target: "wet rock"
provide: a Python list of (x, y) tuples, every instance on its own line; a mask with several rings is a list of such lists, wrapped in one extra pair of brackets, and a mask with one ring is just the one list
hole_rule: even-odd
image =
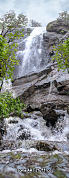
[(4, 125), (4, 121), (0, 121), (0, 143), (1, 145), (1, 141), (3, 136), (6, 131)]
[(62, 37), (62, 35), (60, 34), (56, 34), (55, 32), (51, 33), (53, 32), (47, 32), (43, 34), (43, 41), (44, 47), (46, 51), (48, 59), (48, 62), (52, 61), (51, 60), (51, 58), (54, 54), (53, 46), (58, 44), (60, 40)]
[(3, 127), (4, 125), (3, 124), (5, 123), (1, 122), (0, 125), (0, 132), (3, 137), (4, 131)]
[[(47, 125), (54, 125), (58, 118), (58, 116), (55, 110), (53, 109), (67, 109), (69, 105), (69, 74), (65, 72), (61, 72), (61, 71), (58, 72), (56, 63), (53, 63), (49, 61), (54, 53), (53, 50), (53, 45), (57, 45), (62, 39), (62, 41), (65, 39), (69, 37), (69, 31), (68, 33), (69, 27), (69, 25), (67, 25), (63, 22), (58, 20), (59, 21), (54, 21), (48, 24), (47, 27), (47, 32), (43, 34), (43, 40), (42, 42), (43, 48), (42, 50), (46, 51), (46, 56), (48, 60), (50, 63), (47, 62), (48, 66), (42, 70), (42, 68), (39, 72), (35, 72), (28, 75), (26, 75), (20, 78), (15, 79), (13, 82), (13, 89), (15, 92), (17, 98), (19, 95), (20, 100), (24, 102), (25, 103), (27, 107), (26, 107), (25, 111), (29, 113), (35, 111), (41, 111), (44, 119), (47, 121)], [(44, 104), (51, 104), (49, 105), (53, 107), (52, 108), (48, 108), (47, 106), (46, 110)], [(43, 106), (45, 111), (42, 110)], [(19, 116), (20, 118), (22, 117), (20, 116)], [(34, 117), (37, 118), (37, 116)], [(43, 61), (43, 58), (42, 59)]]
[(16, 139), (25, 140), (32, 138), (31, 137), (30, 132), (29, 131), (25, 132), (27, 131), (23, 131), (23, 133)]
[(69, 140), (69, 132), (67, 135), (67, 139)]
[[(26, 103), (26, 110), (25, 108), (24, 112), (27, 112), (27, 114), (23, 114), (25, 119), (25, 115), (28, 116), (31, 112), (33, 118), (37, 119), (37, 114), (34, 116), (33, 112), (36, 111), (37, 113), (41, 111), (43, 117), (46, 121), (47, 122), (47, 126), (51, 125), (53, 126), (57, 120), (58, 119), (58, 115), (55, 110), (55, 109), (60, 110), (58, 109), (64, 110), (62, 109), (66, 110), (68, 108), (69, 104), (69, 96), (67, 92), (69, 87), (69, 79), (68, 81), (69, 75), (65, 72), (60, 72), (56, 71), (56, 66), (52, 65), (50, 67), (51, 69), (48, 74), (48, 76), (46, 70), (42, 71), (37, 75), (38, 74), (32, 74), (29, 76), (25, 76), (24, 78), (18, 79), (17, 80), (17, 87), (15, 87), (16, 83), (14, 81), (14, 85), (13, 88), (15, 92), (19, 95), (21, 102), (24, 101), (22, 102)], [(51, 80), (53, 80), (52, 85), (51, 84)], [(22, 81), (22, 86), (20, 81), (20, 80)], [(22, 88), (21, 90), (21, 87), (24, 87), (24, 89)], [(26, 87), (28, 86), (29, 88)], [(54, 79), (55, 77), (55, 81)], [(19, 94), (18, 92), (19, 90)]]
[(42, 113), (39, 111), (33, 111), (32, 114), (34, 120), (34, 116), (35, 117), (39, 118), (37, 117), (43, 117)]
[(62, 81), (58, 81), (54, 80), (54, 84), (57, 89), (59, 93), (59, 94), (64, 95), (69, 95), (69, 80)]
[(36, 149), (40, 151), (53, 151), (58, 149), (55, 144), (47, 142), (41, 141), (36, 144)]
[(9, 141), (9, 139), (5, 141), (5, 140), (2, 139), (0, 149), (0, 151), (12, 149), (15, 149), (17, 147), (17, 143), (16, 143), (12, 140)]
[[(61, 109), (66, 109), (68, 107), (69, 103), (69, 97), (68, 93), (64, 94), (66, 93), (64, 92), (68, 92), (69, 84), (69, 74), (68, 74), (65, 72), (59, 72), (58, 73), (56, 64), (50, 64), (50, 66), (42, 71), (38, 73), (32, 74), (28, 76), (23, 77), (18, 79), (13, 82), (13, 89), (15, 92), (17, 98), (19, 95), (20, 100), (24, 102), (26, 104), (27, 108), (24, 110), (27, 112), (40, 111), (41, 106), (45, 105), (44, 104), (45, 102), (48, 106), (49, 102), (52, 107), (54, 104), (54, 108)], [(51, 81), (53, 81), (52, 84), (51, 86)], [(61, 80), (62, 78), (62, 82)], [(61, 86), (60, 84), (61, 82)], [(63, 95), (62, 93), (63, 91)]]
[(67, 112), (69, 115), (69, 105), (67, 108)]
[(46, 120), (46, 125), (48, 126), (52, 125), (50, 126), (54, 126), (56, 122), (57, 121), (59, 116), (53, 108), (54, 107), (50, 107), (50, 108), (44, 105), (41, 107), (41, 111), (43, 115), (44, 120)]
[(27, 112), (31, 112), (34, 111), (34, 110), (30, 104), (26, 106), (28, 107), (26, 108)]
[(60, 19), (53, 21), (49, 23), (48, 24), (46, 28), (47, 31), (50, 32), (55, 32), (60, 34), (64, 34), (63, 35), (67, 33), (69, 29), (69, 27), (68, 23), (64, 23), (66, 22), (61, 19), (62, 20), (58, 20)]
[(8, 123), (13, 124), (17, 124), (19, 122), (16, 120), (10, 120), (10, 122)]
[(33, 127), (37, 127), (38, 126), (38, 122), (34, 122), (30, 125)]
[(26, 111), (24, 112), (23, 110), (22, 114), (23, 112), (23, 117), (26, 118), (30, 118), (31, 116), (31, 115), (28, 111), (27, 113), (27, 108), (25, 109)]

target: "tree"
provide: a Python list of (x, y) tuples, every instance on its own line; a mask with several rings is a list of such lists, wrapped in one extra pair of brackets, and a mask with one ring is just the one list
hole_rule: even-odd
[(57, 46), (56, 48), (54, 45), (54, 50), (55, 54), (52, 59), (57, 61), (58, 66), (58, 70), (63, 69), (63, 70), (67, 69), (69, 73), (69, 38), (68, 38), (62, 42), (60, 42)]
[(4, 16), (0, 18), (0, 24), (2, 31), (1, 30), (1, 35), (4, 37), (9, 33), (14, 31), (15, 29), (17, 31), (18, 28), (26, 26), (26, 25), (28, 22), (28, 18), (22, 14), (19, 14), (16, 18), (16, 15), (14, 11), (9, 11), (9, 12), (4, 15)]
[(68, 27), (69, 23), (69, 13), (66, 11), (62, 11), (64, 12), (59, 13), (59, 17), (58, 17), (57, 21), (63, 21), (65, 25), (67, 25)]
[[(19, 14), (16, 19), (16, 15), (14, 11), (9, 11), (11, 12), (7, 13), (1, 18), (0, 19), (1, 32), (0, 37), (0, 81), (1, 79), (3, 83), (3, 79), (6, 78), (4, 79), (10, 78), (12, 79), (13, 72), (14, 70), (14, 66), (19, 64), (19, 62), (20, 61), (16, 60), (16, 53), (18, 45), (16, 41), (16, 39), (17, 39), (24, 36), (23, 31), (24, 31), (24, 27), (27, 23), (27, 19), (28, 20), (23, 14)], [(22, 27), (21, 29), (20, 31), (20, 27)]]
[(12, 78), (14, 67), (15, 63), (17, 65), (18, 64), (18, 60), (16, 60), (15, 53), (17, 50), (17, 44), (15, 42), (11, 44), (7, 43), (7, 41), (1, 34), (0, 36), (0, 80), (4, 81), (3, 80), (4, 78), (7, 79), (8, 78)]
[(40, 23), (35, 21), (36, 20), (31, 20), (31, 26), (34, 27), (41, 27), (41, 24)]

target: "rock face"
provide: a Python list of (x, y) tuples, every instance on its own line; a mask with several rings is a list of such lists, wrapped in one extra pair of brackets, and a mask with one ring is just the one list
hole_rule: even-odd
[(68, 81), (64, 81), (58, 82), (55, 80), (54, 82), (56, 88), (57, 86), (57, 89), (60, 95), (68, 95), (69, 97), (69, 79)]
[(40, 71), (14, 80), (12, 89), (15, 94), (16, 98), (17, 97), (19, 96), (22, 102), (26, 103), (27, 107), (26, 111), (28, 112), (37, 111), (41, 111), (43, 117), (46, 121), (47, 126), (51, 125), (54, 126), (54, 125), (57, 120), (59, 116), (56, 111), (57, 110), (67, 110), (68, 114), (69, 112), (69, 108), (68, 110), (69, 104), (69, 74), (65, 71), (66, 72), (59, 71), (58, 73), (56, 62), (52, 63), (51, 60), (51, 56), (54, 54), (53, 49), (53, 45), (57, 45), (59, 41), (65, 39), (69, 37), (69, 31), (68, 33), (69, 27), (69, 26), (65, 24), (61, 21), (56, 21), (49, 23), (47, 26), (47, 32), (43, 34), (43, 46), (45, 51), (46, 49), (46, 53), (49, 60), (48, 66), (44, 69)]
[(23, 101), (27, 106), (27, 111), (30, 112), (36, 110), (40, 110), (43, 116), (43, 118), (47, 121), (47, 125), (48, 127), (50, 123), (53, 126), (57, 120), (59, 116), (56, 112), (55, 110), (67, 110), (69, 105), (69, 75), (67, 72), (57, 71), (57, 67), (56, 64), (52, 65), (51, 63), (47, 68), (39, 73), (32, 74), (28, 76), (23, 77), (19, 79), (16, 79), (13, 83), (13, 91), (15, 91), (17, 97), (19, 96), (22, 102)]
[(49, 61), (48, 67), (39, 72), (37, 72), (15, 80), (13, 83), (13, 91), (15, 91), (17, 97), (19, 96), (22, 101), (27, 104), (27, 111), (29, 112), (40, 110), (43, 116), (43, 117), (46, 121), (47, 126), (52, 125), (53, 127), (55, 123), (60, 116), (57, 114), (56, 110), (67, 110), (68, 114), (69, 112), (69, 75), (66, 71), (64, 72), (60, 71), (58, 72), (56, 63), (49, 62), (51, 61), (51, 58), (54, 53), (53, 49), (53, 45), (57, 45), (62, 39), (62, 41), (65, 39), (69, 37), (69, 24), (61, 20), (57, 20), (52, 22), (47, 25), (47, 32), (43, 34), (43, 47), (45, 51), (46, 49), (46, 54)]
[(41, 112), (43, 113), (43, 117), (46, 121), (46, 125), (49, 126), (51, 125), (54, 126), (56, 122), (57, 121), (59, 116), (58, 116), (56, 112), (52, 107), (47, 107), (49, 106), (42, 105), (41, 108)]
[(62, 34), (58, 34), (55, 32), (48, 32), (47, 30), (47, 32), (43, 34), (43, 39), (44, 47), (46, 50), (48, 59), (50, 62), (50, 57), (52, 57), (54, 53), (53, 49), (53, 45), (57, 45), (62, 38), (63, 37)]
[(69, 23), (66, 22), (62, 20), (58, 19), (59, 20), (56, 20), (52, 22), (50, 22), (47, 26), (46, 30), (49, 32), (55, 32), (59, 34), (63, 34), (63, 35), (67, 33), (69, 29)]

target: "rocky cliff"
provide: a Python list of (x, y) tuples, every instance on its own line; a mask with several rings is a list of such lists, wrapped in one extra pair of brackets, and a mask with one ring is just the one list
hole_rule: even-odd
[[(47, 32), (43, 34), (43, 42), (44, 48), (45, 48), (47, 53), (47, 57), (49, 58), (49, 63), (47, 67), (41, 71), (39, 72), (34, 73), (30, 75), (26, 75), (26, 76), (15, 80), (13, 83), (13, 89), (15, 92), (17, 97), (19, 96), (21, 100), (22, 100), (26, 103), (27, 107), (27, 111), (30, 112), (34, 110), (40, 110), (42, 113), (44, 118), (47, 122), (47, 124), (48, 126), (50, 122), (53, 126), (58, 117), (62, 113), (58, 114), (56, 110), (67, 110), (68, 112), (69, 104), (69, 75), (66, 70), (65, 72), (61, 71), (58, 72), (56, 61), (55, 63), (50, 62), (51, 61), (51, 57), (54, 53), (52, 49), (52, 48), (54, 44), (57, 45), (57, 44), (60, 40), (67, 39), (65, 38), (69, 37), (69, 31), (68, 33), (69, 26), (66, 26), (63, 21), (63, 23), (60, 23), (56, 21), (52, 22), (47, 25)], [(60, 33), (60, 29), (65, 31), (64, 33)]]
[[(69, 75), (66, 70), (65, 72), (61, 71), (58, 72), (58, 70), (56, 62), (51, 62), (51, 58), (54, 53), (53, 48), (52, 48), (54, 44), (57, 45), (57, 43), (61, 40), (65, 39), (69, 37), (68, 26), (65, 26), (66, 30), (67, 31), (63, 34), (62, 34), (58, 32), (57, 34), (57, 28), (58, 30), (60, 26), (63, 31), (63, 25), (58, 24), (56, 20), (55, 22), (51, 22), (50, 26), (48, 23), (47, 28), (47, 33), (43, 33), (42, 50), (44, 47), (44, 53), (46, 50), (46, 57), (47, 57), (49, 62), (48, 62), (47, 66), (40, 70), (41, 71), (34, 72), (31, 74), (26, 75), (20, 78), (15, 79), (13, 82), (13, 84), (12, 89), (16, 97), (20, 97), (21, 101), (23, 101), (26, 105), (26, 111), (30, 112), (35, 111), (39, 111), (42, 113), (42, 117), (45, 119), (46, 123), (47, 126), (51, 125), (54, 126), (59, 117), (62, 118), (64, 117), (64, 111), (67, 111), (68, 115), (69, 113)], [(0, 131), (1, 133), (3, 129), (1, 129), (2, 127), (1, 125)], [(42, 61), (43, 59), (43, 54), (42, 56)], [(44, 59), (45, 61), (45, 57), (44, 55)]]

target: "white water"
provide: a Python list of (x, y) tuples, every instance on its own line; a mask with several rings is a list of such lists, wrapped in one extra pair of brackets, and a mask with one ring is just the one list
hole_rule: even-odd
[[(67, 141), (67, 136), (69, 133), (69, 115), (64, 111), (59, 111), (61, 110), (57, 111), (60, 112), (65, 113), (65, 115), (62, 119), (61, 117), (56, 124), (56, 126), (53, 130), (51, 127), (47, 127), (46, 124), (45, 120), (41, 117), (39, 117), (35, 120), (33, 117), (33, 116), (36, 117), (36, 115), (32, 113), (32, 114), (33, 115), (28, 118), (22, 119), (24, 120), (17, 118), (19, 117), (10, 117), (9, 119), (7, 118), (6, 117), (5, 122), (7, 130), (7, 134), (5, 135), (4, 135), (3, 139), (5, 140), (12, 141), (10, 140), (17, 142), (20, 137), (20, 135), (24, 134), (23, 139), (22, 137), (23, 141), (25, 139), (24, 137), (27, 136), (27, 139), (32, 140), (39, 140), (56, 141), (60, 142), (63, 141)], [(13, 121), (17, 122), (18, 123), (13, 123)], [(24, 148), (24, 145), (23, 146)]]
[(13, 98), (16, 98), (16, 96), (15, 92), (12, 88), (12, 84), (11, 79), (7, 79), (6, 81), (4, 78), (2, 87), (1, 92), (1, 93), (6, 92), (8, 91), (12, 93)]
[(54, 130), (54, 134), (51, 135), (49, 139), (51, 141), (61, 141), (59, 142), (63, 141), (67, 141), (68, 140), (67, 135), (69, 138), (69, 115), (66, 113), (68, 112), (62, 111), (65, 112), (65, 115), (63, 120), (61, 119), (58, 120), (56, 124), (56, 126)]
[[(40, 140), (57, 141), (67, 141), (67, 136), (69, 133), (69, 117), (66, 112), (62, 121), (61, 119), (56, 123), (56, 127), (52, 132), (51, 126), (50, 128), (46, 127), (46, 123), (42, 117), (40, 118), (39, 116), (37, 120), (34, 120), (31, 116), (30, 118), (26, 118), (22, 120), (16, 117), (14, 118), (10, 117), (9, 119), (5, 119), (6, 129), (7, 127), (7, 133), (3, 138), (5, 141), (8, 140), (17, 142), (18, 137), (23, 133), (25, 133), (25, 135), (28, 135), (28, 139), (31, 140)], [(40, 28), (35, 28), (32, 32), (29, 37), (27, 37), (25, 45), (25, 49), (24, 51), (20, 51), (18, 52), (23, 58), (21, 67), (19, 69), (19, 76), (25, 75), (26, 73), (35, 72), (40, 69), (42, 60), (42, 46), (43, 34), (45, 30), (45, 28), (44, 28), (38, 27)], [(51, 95), (51, 91), (53, 86), (53, 82), (55, 78), (58, 78), (58, 74), (56, 70), (55, 69), (55, 74), (52, 74), (52, 76), (49, 76), (51, 80), (49, 93), (48, 98), (48, 100)], [(2, 92), (8, 90), (12, 91), (12, 86), (10, 81), (9, 79), (7, 83), (4, 79), (2, 90)], [(18, 121), (19, 122), (15, 124), (9, 122), (12, 120)], [(67, 75), (66, 73), (65, 77)], [(57, 129), (58, 127), (58, 131)], [(45, 59), (46, 61), (46, 58)], [(61, 77), (62, 79), (62, 76)], [(24, 145), (23, 146), (24, 148)]]
[[(24, 40), (26, 41), (25, 44), (25, 50), (21, 51), (18, 51), (17, 53), (17, 57), (18, 55), (20, 59), (21, 57), (22, 61), (21, 66), (19, 66), (19, 70), (18, 70), (19, 72), (18, 73), (19, 77), (29, 73), (38, 71), (38, 69), (40, 69), (42, 64), (41, 64), (43, 59), (42, 58), (42, 52), (43, 48), (42, 50), (43, 46), (42, 48), (43, 37), (43, 33), (46, 32), (46, 28), (44, 27), (35, 27), (31, 33), (30, 36), (29, 36)], [(46, 56), (45, 58), (45, 64), (46, 62)]]
[(2, 87), (1, 92), (6, 92), (7, 90), (11, 90), (12, 88), (12, 84), (10, 79), (6, 80), (4, 78)]

